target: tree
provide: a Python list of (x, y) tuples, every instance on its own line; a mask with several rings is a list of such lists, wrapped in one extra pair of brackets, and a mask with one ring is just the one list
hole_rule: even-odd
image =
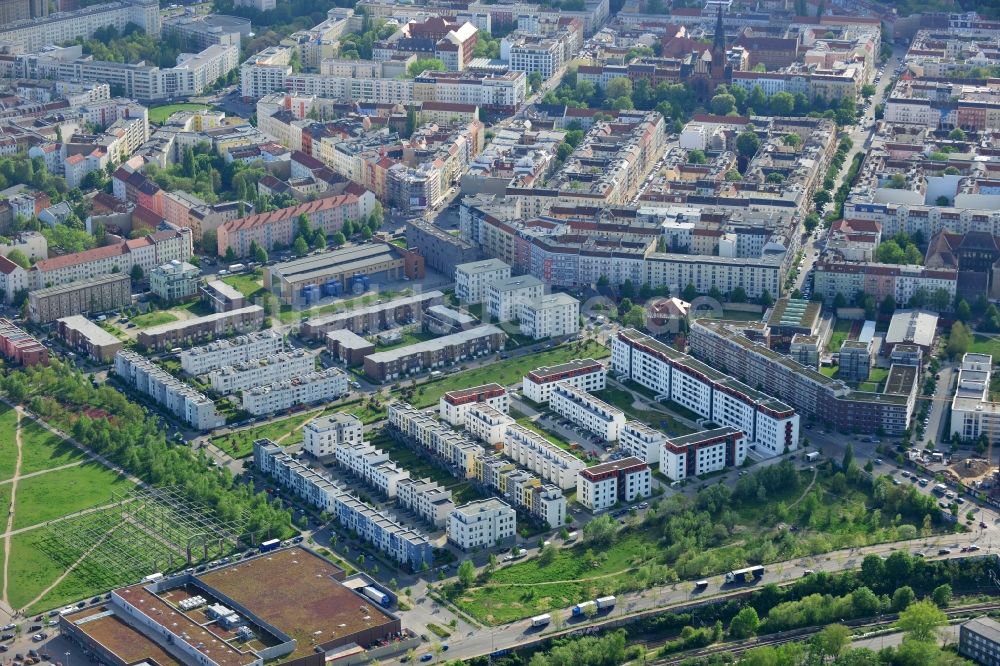
[(931, 597), (932, 601), (940, 608), (945, 608), (949, 606), (952, 598), (952, 587), (946, 583), (936, 587), (933, 591)]
[(638, 305), (634, 305), (622, 316), (621, 320), (623, 325), (631, 328), (640, 329), (645, 325), (645, 308)]
[(737, 170), (733, 169), (727, 171), (724, 177), (727, 182), (735, 182), (742, 181), (743, 177)]
[(915, 601), (916, 596), (913, 590), (910, 586), (903, 586), (896, 589), (892, 596), (891, 609), (896, 612), (899, 612), (905, 609)]
[(736, 303), (745, 303), (747, 300), (747, 295), (745, 289), (741, 286), (737, 286), (730, 292), (729, 301)]
[(921, 600), (913, 603), (899, 613), (899, 618), (896, 625), (906, 633), (909, 638), (918, 641), (931, 641), (935, 639), (937, 629), (947, 623), (947, 615), (932, 602), (927, 600)]
[(839, 624), (832, 624), (825, 627), (812, 639), (812, 647), (816, 652), (825, 657), (837, 657), (851, 641), (851, 632), (846, 626)]
[(339, 247), (343, 245), (346, 241), (344, 233), (338, 231), (331, 237), (331, 241), (335, 247)]
[(792, 94), (785, 92), (778, 92), (771, 96), (768, 101), (772, 114), (779, 116), (787, 116), (791, 114), (795, 107), (795, 99)]
[(528, 82), (531, 92), (537, 91), (541, 88), (543, 81), (541, 74), (538, 72), (532, 72), (528, 77)]
[(684, 301), (691, 302), (697, 297), (698, 293), (696, 288), (693, 283), (688, 283), (686, 287), (683, 290), (681, 295)]
[(782, 140), (785, 145), (795, 148), (801, 145), (802, 141), (801, 137), (797, 134), (793, 133), (785, 134)]
[(213, 230), (203, 231), (200, 245), (203, 253), (213, 257), (217, 255), (217, 233)]
[(30, 267), (30, 261), (21, 249), (14, 248), (8, 253), (7, 258), (11, 260), (14, 263), (26, 269)]
[(633, 85), (631, 80), (626, 77), (616, 77), (609, 80), (605, 88), (605, 94), (608, 99), (616, 99), (622, 97), (626, 97), (631, 98), (633, 91)]
[(224, 258), (226, 262), (232, 262), (236, 260), (236, 255), (234, 250), (232, 246), (226, 247)]
[(298, 257), (305, 256), (309, 251), (309, 247), (303, 235), (298, 235), (295, 239), (293, 246), (293, 251)]
[(968, 303), (965, 299), (960, 299), (955, 309), (955, 316), (962, 322), (968, 322), (972, 317), (971, 309)]
[(965, 141), (967, 137), (966, 133), (960, 128), (956, 128), (950, 131), (947, 138), (958, 141)]
[(707, 159), (703, 151), (697, 149), (693, 149), (688, 151), (687, 158), (688, 163), (699, 165), (707, 163)]
[(854, 453), (853, 444), (849, 441), (844, 453), (841, 466), (842, 470), (846, 471), (849, 470), (854, 461)]
[(946, 347), (946, 352), (950, 358), (954, 359), (963, 355), (967, 352), (972, 341), (971, 331), (961, 322), (957, 321), (952, 326)]
[(611, 543), (615, 535), (617, 526), (614, 520), (607, 513), (594, 519), (587, 523), (583, 529), (584, 537), (587, 541), (593, 542), (596, 545), (605, 546)]
[(887, 294), (880, 304), (879, 309), (882, 314), (887, 315), (892, 315), (897, 306), (896, 300), (892, 294)]
[(946, 207), (950, 205), (950, 198), (944, 195), (936, 197), (935, 204), (940, 207)]
[(710, 107), (713, 114), (724, 116), (735, 110), (736, 106), (736, 100), (734, 96), (730, 94), (717, 94), (711, 100)]
[(752, 157), (756, 154), (760, 144), (760, 140), (754, 131), (747, 130), (739, 134), (736, 141), (736, 146), (740, 155), (748, 159)]
[(776, 171), (769, 174), (766, 178), (766, 183), (780, 184), (784, 182), (785, 176), (781, 173)]
[(847, 300), (844, 294), (840, 292), (837, 292), (834, 297), (833, 304), (834, 308), (843, 308), (847, 306)]
[(252, 240), (250, 246), (250, 255), (252, 261), (262, 265), (268, 262), (268, 253), (261, 245), (254, 240)]
[(767, 289), (763, 289), (758, 299), (759, 304), (766, 308), (771, 306), (774, 301), (773, 297)]
[(446, 71), (446, 66), (440, 59), (434, 58), (419, 58), (408, 66), (407, 72), (411, 78), (418, 76), (427, 71)]
[(760, 625), (760, 620), (756, 609), (751, 606), (746, 606), (739, 611), (731, 620), (729, 628), (729, 633), (732, 638), (739, 639), (744, 639), (755, 635)]
[(458, 567), (457, 573), (459, 581), (463, 587), (469, 587), (474, 583), (476, 574), (475, 567), (471, 560), (464, 560)]
[(133, 283), (138, 283), (143, 280), (144, 274), (142, 267), (138, 264), (134, 264), (130, 271), (130, 278)]
[(312, 236), (310, 239), (310, 246), (314, 249), (325, 249), (327, 246), (327, 237), (325, 231), (321, 228), (316, 228), (313, 232)]
[(818, 210), (820, 210), (833, 199), (830, 194), (827, 190), (819, 190), (814, 194), (813, 199), (816, 206)]

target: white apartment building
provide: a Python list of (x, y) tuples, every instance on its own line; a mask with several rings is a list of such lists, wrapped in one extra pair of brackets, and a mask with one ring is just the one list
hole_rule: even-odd
[(525, 397), (536, 403), (544, 404), (549, 402), (552, 390), (559, 382), (565, 382), (579, 389), (589, 392), (603, 390), (606, 386), (607, 369), (603, 364), (591, 358), (585, 359), (575, 359), (566, 363), (555, 366), (543, 366), (535, 369), (524, 376), (522, 383), (522, 391)]
[(308, 422), (303, 429), (303, 450), (315, 458), (322, 459), (335, 455), (339, 447), (347, 447), (359, 445), (363, 442), (363, 425), (360, 419), (353, 415), (338, 412), (333, 414), (316, 418)]
[(697, 476), (741, 465), (746, 457), (746, 441), (742, 432), (734, 427), (726, 426), (669, 439), (662, 444), (660, 455), (660, 470), (672, 481), (679, 481), (692, 476)]
[(441, 529), (447, 525), (449, 516), (455, 507), (451, 491), (428, 479), (418, 479), (406, 478), (398, 480), (397, 487), (397, 504), (413, 511), (423, 519)]
[(580, 329), (580, 304), (578, 300), (565, 293), (552, 293), (535, 300), (531, 300), (521, 303), (518, 312), (521, 333), (536, 340), (551, 337), (577, 334)]
[(286, 377), (298, 377), (315, 370), (315, 357), (304, 349), (293, 349), (262, 358), (253, 359), (220, 368), (211, 372), (209, 378), (212, 388), (220, 394), (225, 395), (250, 388), (272, 383)]
[(22, 267), (9, 259), (5, 256), (0, 256), (0, 292), (5, 303), (12, 303), (15, 296), (19, 291), (27, 291), (29, 288), (29, 276), (27, 271)]
[(660, 463), (660, 449), (667, 440), (666, 434), (635, 420), (628, 420), (623, 427), (619, 436), (619, 444), (624, 452), (643, 461), (648, 464)]
[(511, 70), (524, 72), (528, 74), (539, 73), (545, 81), (556, 74), (563, 67), (565, 52), (565, 43), (559, 39), (518, 36), (513, 37), (504, 37), (501, 42), (501, 59), (508, 62)]
[(115, 373), (130, 386), (147, 396), (193, 427), (199, 430), (207, 430), (223, 426), (226, 421), (217, 414), (214, 402), (201, 393), (164, 371), (151, 361), (131, 350), (120, 350), (115, 357)]
[(36, 52), (50, 45), (70, 42), (80, 37), (90, 38), (96, 30), (113, 25), (122, 33), (130, 22), (139, 25), (149, 36), (158, 37), (162, 28), (158, 2), (151, 0), (129, 0), (124, 2), (114, 2), (92, 5), (78, 10), (52, 13), (45, 17), (20, 20), (3, 26), (0, 30), (0, 42), (9, 43), (25, 52)]
[(506, 429), (503, 440), (504, 454), (522, 466), (564, 490), (575, 487), (577, 474), (586, 467), (585, 462), (550, 442), (542, 435), (517, 424), (511, 424)]
[(180, 353), (181, 367), (187, 373), (194, 376), (203, 375), (222, 367), (274, 355), (283, 349), (283, 337), (272, 329), (238, 336), (230, 339), (214, 341), (205, 345), (188, 349)]
[(339, 368), (329, 368), (325, 370), (313, 372), (294, 378), (281, 380), (265, 386), (260, 386), (244, 391), (242, 395), (243, 409), (253, 415), (271, 414), (301, 404), (332, 401), (346, 394), (349, 390), (347, 375)]
[(649, 466), (638, 458), (630, 457), (616, 461), (612, 461), (590, 467), (580, 472), (577, 478), (577, 501), (591, 511), (596, 512), (609, 508), (620, 502), (631, 502), (640, 497), (648, 497), (651, 493), (651, 472)]
[(485, 404), (505, 414), (509, 411), (509, 397), (505, 388), (498, 384), (493, 383), (470, 388), (447, 392), (439, 400), (439, 410), (440, 418), (455, 427), (462, 426), (465, 422), (468, 411), (473, 407), (480, 404)]
[(484, 303), (487, 299), (487, 289), (490, 284), (504, 280), (511, 276), (511, 266), (497, 259), (488, 259), (488, 260), (465, 263), (456, 265), (455, 272), (455, 295), (462, 303), (469, 304)]
[(1000, 441), (1000, 403), (990, 401), (990, 390), (992, 371), (992, 356), (986, 354), (966, 353), (963, 357), (959, 372), (957, 387), (951, 407), (951, 436), (958, 435), (964, 442), (977, 442), (982, 435), (995, 445)]
[(610, 442), (616, 441), (625, 423), (625, 415), (623, 411), (568, 383), (563, 382), (556, 385), (551, 394), (549, 403), (552, 411), (568, 419)]
[(486, 404), (476, 404), (471, 407), (467, 413), (464, 425), (467, 432), (477, 439), (493, 446), (503, 443), (506, 430), (508, 426), (516, 422), (512, 417)]
[(757, 391), (727, 375), (634, 329), (621, 329), (614, 338), (612, 345), (612, 369), (657, 393), (658, 399), (667, 398), (722, 426), (730, 426), (742, 431), (758, 454), (769, 457), (798, 448), (800, 419), (798, 413), (783, 402)]
[(514, 535), (516, 531), (516, 511), (508, 504), (496, 498), (489, 498), (468, 503), (453, 510), (448, 517), (448, 540), (463, 550), (490, 547)]
[(489, 284), (487, 290), (487, 306), (490, 316), (495, 320), (501, 322), (509, 321), (517, 317), (521, 305), (541, 298), (544, 294), (544, 283), (536, 277), (529, 275), (511, 277), (495, 281)]

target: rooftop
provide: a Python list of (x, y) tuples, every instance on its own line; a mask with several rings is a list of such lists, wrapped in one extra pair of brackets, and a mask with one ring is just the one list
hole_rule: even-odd
[(162, 649), (159, 645), (127, 624), (105, 606), (87, 608), (68, 617), (68, 621), (76, 625), (77, 629), (98, 643), (125, 663), (154, 663), (160, 666), (183, 666), (181, 662)]
[(62, 293), (66, 293), (75, 291), (79, 289), (95, 287), (106, 284), (112, 284), (118, 282), (125, 282), (129, 281), (129, 275), (126, 273), (109, 273), (84, 280), (80, 280), (68, 283), (36, 290), (31, 293), (37, 297), (47, 297)]
[(119, 339), (82, 315), (73, 315), (56, 320), (57, 322), (83, 334), (90, 343), (101, 346), (117, 344), (121, 342)]
[(328, 275), (332, 272), (351, 273), (360, 271), (371, 265), (400, 259), (397, 247), (387, 243), (372, 242), (320, 253), (276, 264), (269, 268), (271, 275), (290, 281), (304, 281)]
[(696, 444), (704, 441), (743, 433), (739, 429), (728, 426), (696, 432), (681, 436), (668, 439), (670, 443), (679, 447)]
[(464, 330), (445, 336), (382, 352), (377, 352), (366, 357), (374, 363), (387, 363), (416, 354), (430, 352), (452, 345), (461, 344), (491, 335), (500, 335), (506, 337), (505, 333), (495, 325), (486, 324), (469, 329)]
[(456, 272), (463, 272), (469, 274), (475, 274), (500, 270), (509, 269), (509, 265), (498, 259), (489, 259), (481, 261), (471, 262), (456, 265)]
[(606, 462), (589, 467), (579, 473), (583, 475), (591, 476), (603, 474), (609, 472), (626, 472), (635, 471), (639, 469), (649, 469), (648, 465), (640, 459), (634, 456), (620, 459), (620, 460)]

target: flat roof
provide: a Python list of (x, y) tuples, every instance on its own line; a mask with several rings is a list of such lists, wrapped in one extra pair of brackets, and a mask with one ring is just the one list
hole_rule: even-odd
[(520, 276), (513, 276), (495, 281), (490, 286), (491, 290), (494, 288), (502, 292), (510, 291), (538, 286), (545, 284), (539, 279), (532, 275), (522, 275)]
[(488, 259), (479, 261), (465, 263), (456, 265), (456, 272), (460, 271), (469, 274), (477, 274), (482, 272), (486, 272), (506, 269), (510, 269), (509, 265), (498, 259)]
[(605, 369), (603, 364), (592, 358), (574, 359), (562, 364), (551, 366), (542, 366), (530, 371), (528, 375), (533, 381), (540, 382), (545, 382), (551, 377), (557, 377), (565, 373), (580, 370), (588, 369), (593, 372), (602, 371)]
[(506, 335), (502, 330), (491, 324), (486, 324), (472, 328), (460, 331), (452, 334), (394, 349), (371, 354), (365, 357), (375, 363), (386, 363), (418, 353), (430, 352), (454, 344), (459, 344), (495, 334)]
[(224, 312), (215, 313), (192, 319), (181, 320), (143, 329), (140, 333), (147, 336), (153, 336), (176, 330), (180, 330), (216, 321), (225, 320), (238, 317), (245, 314), (249, 314), (258, 311), (263, 314), (263, 307), (256, 305), (251, 305), (246, 307)]
[(742, 430), (729, 426), (724, 426), (718, 428), (700, 431), (672, 438), (669, 438), (669, 442), (678, 446), (683, 446), (693, 444), (707, 440), (739, 433), (742, 434)]
[(500, 391), (506, 393), (506, 389), (502, 386), (496, 383), (488, 383), (483, 385), (450, 391), (445, 393), (443, 397), (455, 399), (459, 399), (471, 396), (475, 396), (483, 393)]
[(343, 576), (344, 571), (317, 555), (299, 546), (272, 552), (196, 576), (203, 584), (220, 592), (251, 611), (256, 616), (297, 640), (297, 648), (285, 660), (312, 654), (317, 646), (371, 628), (391, 623), (397, 619), (378, 608), (374, 602), (358, 595), (334, 578)]
[(66, 620), (71, 623), (81, 632), (126, 663), (131, 664), (145, 661), (154, 663), (160, 666), (183, 666), (183, 662), (179, 661), (164, 650), (156, 643), (124, 622), (107, 606), (89, 608), (83, 611), (69, 615)]
[(368, 347), (375, 347), (374, 343), (370, 342), (365, 338), (345, 328), (346, 329), (336, 329), (326, 333), (327, 340), (335, 341), (347, 349), (360, 349)]
[(774, 305), (768, 323), (770, 327), (792, 326), (813, 329), (818, 321), (821, 310), (821, 303), (801, 299), (781, 298)]
[(370, 265), (384, 262), (401, 260), (395, 247), (389, 244), (379, 242), (359, 245), (316, 254), (273, 265), (269, 269), (271, 275), (290, 281), (299, 281), (308, 280), (335, 272), (340, 273), (358, 271)]
[(206, 286), (220, 295), (228, 299), (233, 301), (244, 298), (244, 294), (240, 291), (222, 280), (216, 279), (208, 282)]
[(889, 394), (909, 395), (917, 378), (917, 367), (908, 365), (896, 364), (892, 364), (886, 380), (886, 384), (883, 392)]
[(99, 346), (105, 346), (117, 344), (121, 344), (121, 341), (116, 337), (82, 315), (71, 315), (71, 316), (60, 318), (56, 322), (66, 326), (71, 329), (80, 332), (92, 344)]
[(923, 347), (930, 347), (935, 335), (938, 319), (937, 314), (922, 310), (900, 310), (893, 315), (885, 339), (886, 344), (907, 343), (913, 344)]
[(126, 273), (108, 273), (110, 274), (99, 275), (92, 278), (85, 279), (35, 290), (29, 293), (36, 297), (46, 297), (61, 293), (70, 292), (80, 289), (89, 288), (112, 283), (128, 281), (130, 276)]
[(310, 317), (305, 323), (311, 326), (321, 326), (325, 324), (355, 317), (367, 315), (408, 305), (420, 303), (438, 298), (443, 298), (444, 294), (437, 289), (392, 300), (379, 304), (377, 303), (359, 308), (352, 308), (346, 311)]
[(583, 474), (594, 475), (614, 471), (624, 471), (632, 468), (643, 467), (648, 469), (648, 464), (637, 457), (632, 456), (613, 461), (602, 463), (586, 468), (579, 473)]

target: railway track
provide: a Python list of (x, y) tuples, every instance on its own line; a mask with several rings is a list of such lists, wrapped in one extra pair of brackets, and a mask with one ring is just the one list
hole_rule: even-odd
[[(692, 658), (705, 657), (721, 653), (730, 653), (737, 655), (752, 649), (759, 647), (780, 645), (799, 640), (817, 633), (822, 630), (824, 626), (810, 626), (749, 639), (715, 644), (701, 648), (680, 652), (658, 659), (648, 660), (647, 664), (659, 666), (672, 666)], [(945, 614), (950, 618), (971, 614), (987, 612), (1000, 609), (1000, 602), (987, 602), (946, 609)], [(875, 618), (863, 618), (842, 622), (846, 626), (852, 628), (879, 627), (893, 622), (898, 618), (898, 614), (892, 613)], [(658, 649), (672, 639), (658, 639), (644, 643), (648, 650)]]

